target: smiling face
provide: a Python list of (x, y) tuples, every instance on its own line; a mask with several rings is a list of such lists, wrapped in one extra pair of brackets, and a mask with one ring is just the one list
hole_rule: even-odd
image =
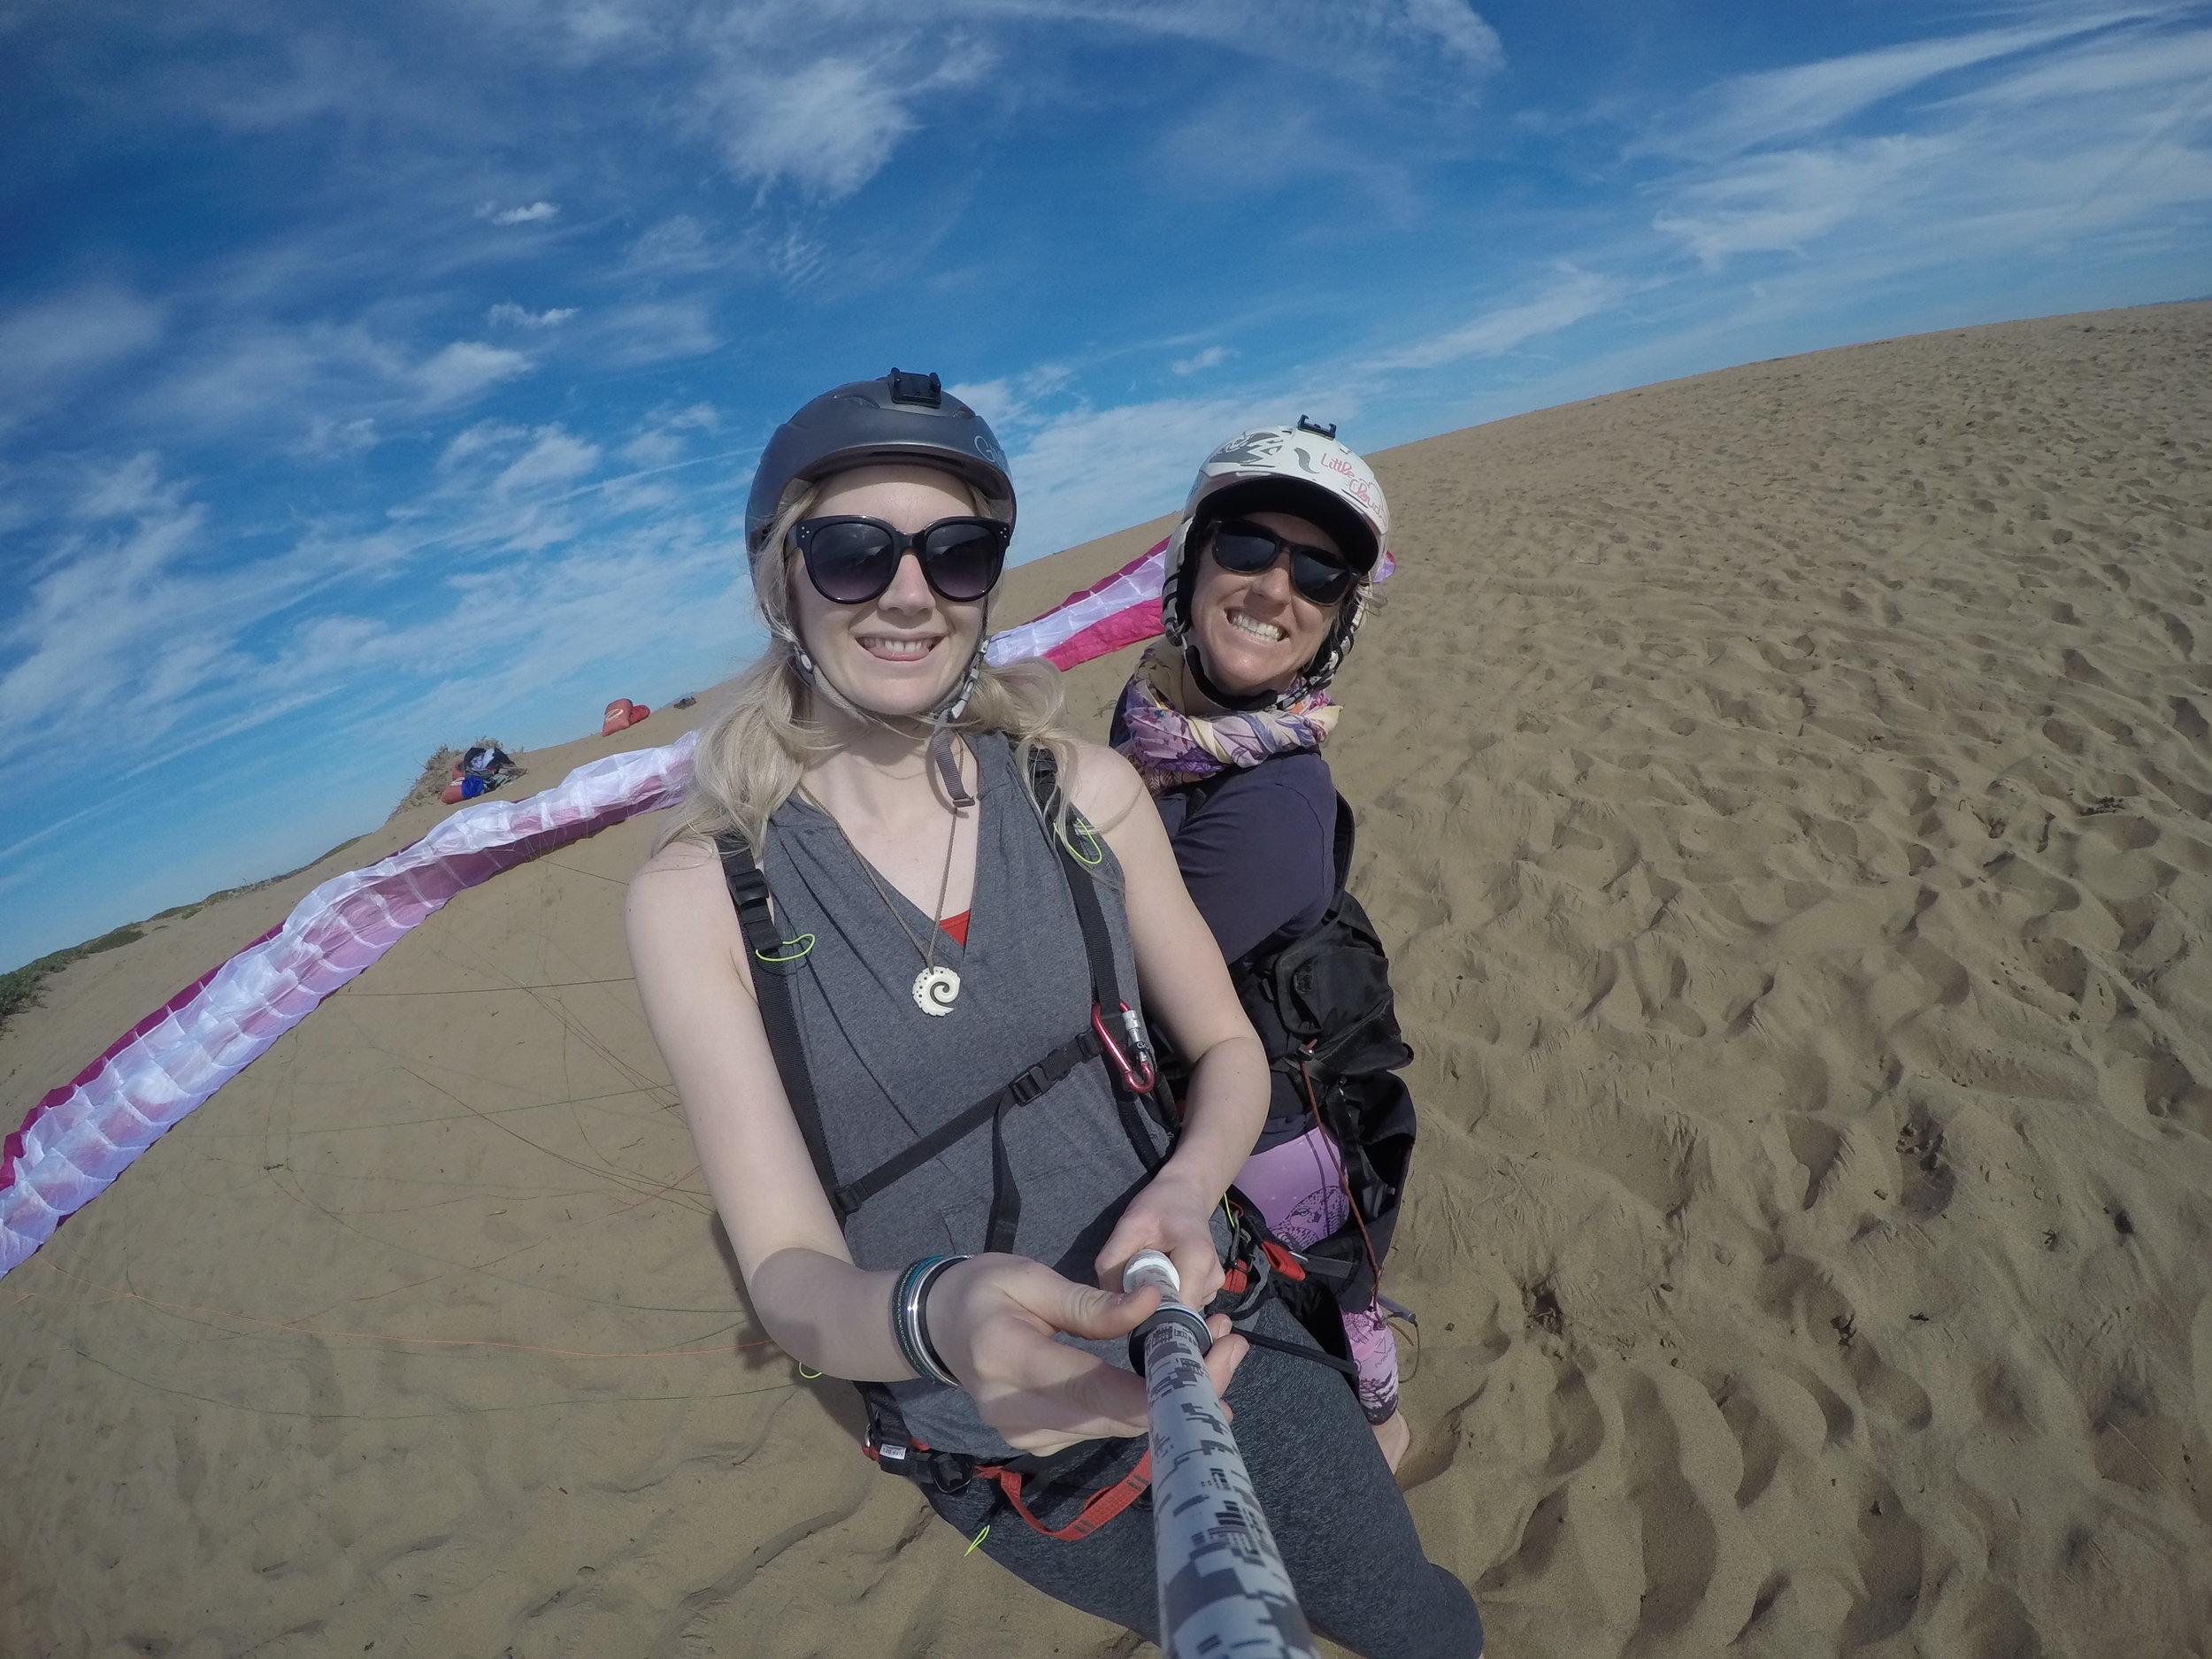
[[(796, 551), (787, 549), (792, 618), (810, 656), (835, 687), (858, 707), (892, 718), (926, 715), (956, 687), (979, 641), (985, 623), (985, 603), (946, 602), (930, 588), (912, 551), (903, 554), (891, 585), (872, 602), (848, 605), (828, 601), (814, 588)], [(838, 473), (824, 480), (809, 517), (850, 515), (876, 518), (910, 534), (945, 518), (972, 516), (979, 511), (961, 482), (944, 472), (918, 466), (870, 466)]]
[[(1210, 527), (1195, 568), (1190, 630), (1208, 676), (1223, 691), (1238, 695), (1286, 689), (1321, 648), (1338, 613), (1338, 607), (1320, 607), (1299, 595), (1291, 584), (1288, 558), (1279, 558), (1266, 570), (1251, 575), (1225, 570), (1212, 558)], [(1339, 543), (1322, 527), (1295, 514), (1258, 511), (1240, 515), (1289, 541), (1340, 554)]]

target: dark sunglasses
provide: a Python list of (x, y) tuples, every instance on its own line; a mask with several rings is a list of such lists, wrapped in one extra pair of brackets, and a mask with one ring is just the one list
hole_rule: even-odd
[(910, 535), (880, 520), (856, 516), (831, 516), (799, 521), (791, 531), (814, 588), (826, 598), (838, 603), (856, 604), (876, 600), (893, 583), (904, 554), (913, 551), (930, 589), (947, 601), (964, 603), (982, 599), (999, 580), (1012, 527), (1002, 521), (980, 517), (955, 517), (939, 520)]
[(1338, 603), (1350, 592), (1357, 575), (1334, 552), (1291, 542), (1257, 524), (1230, 518), (1215, 526), (1210, 549), (1213, 558), (1222, 568), (1237, 573), (1256, 574), (1267, 571), (1286, 552), (1290, 557), (1290, 580), (1296, 592), (1316, 605), (1329, 606)]

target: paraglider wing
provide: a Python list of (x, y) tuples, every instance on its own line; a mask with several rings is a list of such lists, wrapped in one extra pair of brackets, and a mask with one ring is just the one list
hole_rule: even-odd
[(415, 926), (457, 894), (507, 869), (679, 798), (690, 773), (693, 733), (664, 748), (615, 755), (580, 766), (553, 787), (518, 802), (493, 801), (455, 812), (418, 841), (373, 865), (333, 878), (305, 895), (280, 926), (197, 980), (127, 1033), (70, 1083), (48, 1094), (0, 1147), (0, 1275), (19, 1263), (65, 1219), (103, 1190), (158, 1136), (188, 1115), (334, 991), (360, 973)]

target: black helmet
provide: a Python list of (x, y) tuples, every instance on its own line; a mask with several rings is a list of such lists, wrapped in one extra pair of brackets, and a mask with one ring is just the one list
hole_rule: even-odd
[(987, 422), (960, 400), (945, 393), (937, 373), (914, 373), (894, 369), (881, 379), (848, 383), (811, 399), (774, 432), (759, 462), (746, 508), (745, 535), (749, 557), (757, 558), (760, 541), (795, 483), (810, 482), (835, 471), (869, 465), (920, 464), (949, 471), (982, 490), (992, 516), (1014, 522), (1016, 502), (1002, 449)]

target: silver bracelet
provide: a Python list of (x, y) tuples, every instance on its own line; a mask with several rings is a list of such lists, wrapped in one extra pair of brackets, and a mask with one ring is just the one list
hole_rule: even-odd
[(928, 1336), (926, 1321), (927, 1292), (946, 1271), (971, 1258), (966, 1254), (924, 1258), (911, 1264), (901, 1277), (894, 1294), (892, 1311), (895, 1339), (904, 1358), (918, 1375), (940, 1384), (958, 1386), (958, 1380), (943, 1362)]

